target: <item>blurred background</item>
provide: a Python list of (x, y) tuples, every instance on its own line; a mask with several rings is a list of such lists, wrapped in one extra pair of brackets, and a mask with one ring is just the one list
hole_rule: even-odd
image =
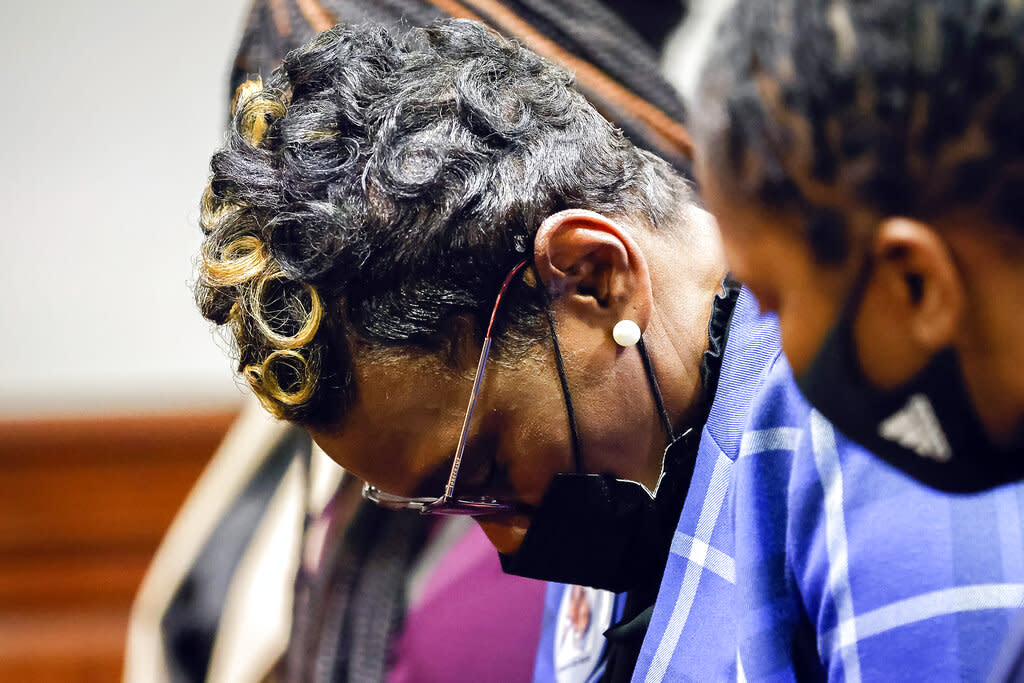
[(242, 402), (228, 362), (191, 300), (192, 263), (199, 241), (197, 200), (206, 181), (208, 158), (221, 139), (226, 118), (228, 73), (249, 2), (233, 0), (139, 3), (122, 0), (41, 3), (8, 1), (0, 4), (0, 62), (6, 85), (0, 120), (5, 139), (0, 148), (0, 214), (3, 230), (0, 312), (0, 681), (118, 681), (130, 604), (149, 559), (174, 514)]
[[(199, 240), (198, 199), (206, 182), (208, 157), (221, 141), (227, 114), (228, 76), (250, 0), (131, 3), (124, 0), (36, 3), (7, 1), (0, 5), (0, 59), (7, 88), (0, 111), (0, 129), (6, 133), (0, 153), (0, 215), (3, 229), (0, 315), (0, 681), (118, 681), (131, 603), (150, 559), (171, 520), (239, 410), (243, 399), (220, 341), (195, 311), (190, 285)], [(663, 50), (670, 81), (688, 91), (697, 64), (679, 55), (702, 53), (713, 3), (692, 2), (689, 21), (671, 35)]]

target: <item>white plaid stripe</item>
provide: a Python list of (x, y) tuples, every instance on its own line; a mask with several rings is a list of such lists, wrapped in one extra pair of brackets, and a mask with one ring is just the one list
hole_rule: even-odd
[(791, 427), (774, 428), (747, 432), (743, 435), (740, 448), (740, 458), (765, 452), (778, 450), (795, 451), (798, 445), (803, 430)]
[(857, 647), (858, 634), (851, 592), (848, 567), (848, 548), (843, 505), (843, 479), (836, 446), (834, 428), (818, 411), (812, 411), (810, 416), (812, 441), (815, 464), (824, 489), (826, 544), (829, 561), (828, 585), (838, 616), (838, 641), (845, 682), (856, 683), (861, 680)]
[(690, 562), (695, 563), (710, 571), (733, 585), (736, 581), (735, 560), (722, 551), (709, 545), (701, 540), (680, 532), (676, 532), (671, 547), (671, 553), (684, 558)]
[(737, 671), (737, 683), (747, 683), (747, 679), (743, 668), (741, 659), (739, 651), (737, 651), (737, 657), (736, 661)]
[(856, 632), (858, 639), (862, 640), (894, 629), (931, 618), (959, 613), (991, 609), (1018, 609), (1024, 599), (1024, 583), (1003, 583), (952, 587), (931, 592), (896, 602), (855, 617), (849, 625), (844, 623), (821, 636), (821, 646), (825, 652), (835, 648), (836, 642), (844, 628)]
[[(682, 583), (667, 626), (658, 645), (645, 679), (645, 683), (655, 683), (663, 680), (692, 608), (698, 585), (704, 568), (703, 564), (691, 561), (687, 563)], [(710, 545), (711, 536), (720, 514), (728, 488), (733, 462), (726, 456), (720, 453), (715, 465), (698, 520), (695, 540), (699, 540), (706, 546)]]

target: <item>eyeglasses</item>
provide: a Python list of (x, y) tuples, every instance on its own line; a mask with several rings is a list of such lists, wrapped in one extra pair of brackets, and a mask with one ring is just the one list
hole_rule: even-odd
[(395, 510), (412, 510), (424, 514), (478, 516), (512, 512), (518, 509), (516, 505), (499, 502), (491, 497), (469, 498), (456, 498), (454, 491), (469, 432), (469, 428), (491, 348), (494, 322), (503, 297), (512, 281), (527, 265), (529, 261), (523, 260), (508, 273), (501, 286), (492, 311), (483, 344), (451, 471), (443, 494), (437, 498), (424, 497), (412, 498), (386, 493), (369, 484), (365, 485), (362, 493), (363, 497), (383, 507)]

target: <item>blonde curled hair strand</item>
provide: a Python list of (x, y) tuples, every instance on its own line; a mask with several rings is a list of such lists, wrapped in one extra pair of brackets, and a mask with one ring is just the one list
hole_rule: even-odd
[(264, 297), (267, 286), (272, 282), (279, 280), (291, 282), (284, 273), (278, 270), (271, 270), (260, 277), (252, 292), (250, 307), (253, 317), (261, 333), (278, 349), (295, 349), (310, 343), (316, 335), (323, 317), (323, 306), (317, 290), (307, 283), (298, 283), (306, 292), (310, 298), (310, 308), (306, 314), (299, 330), (293, 335), (289, 336), (283, 335), (274, 330), (267, 321), (265, 315)]

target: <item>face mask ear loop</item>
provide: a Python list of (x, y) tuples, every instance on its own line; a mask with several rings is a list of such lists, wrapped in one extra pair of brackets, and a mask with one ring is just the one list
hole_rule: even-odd
[(549, 307), (545, 307), (545, 313), (548, 321), (553, 343), (557, 368), (567, 412), (571, 435), (573, 460), (575, 469), (577, 474), (584, 474), (582, 456), (575, 415), (565, 371), (564, 363), (557, 337), (553, 317)]
[(649, 382), (662, 424), (668, 438), (668, 443), (672, 443), (676, 439), (669, 415), (665, 406), (653, 365), (642, 336), (637, 344)]
[(543, 284), (535, 266), (533, 266), (535, 279), (543, 293), (545, 300), (544, 312), (547, 319), (554, 349), (557, 370), (565, 404), (570, 429), (573, 463), (577, 474), (584, 474), (582, 455), (576, 419), (566, 374), (563, 356), (559, 345), (554, 321), (551, 309), (551, 301), (550, 296)]

